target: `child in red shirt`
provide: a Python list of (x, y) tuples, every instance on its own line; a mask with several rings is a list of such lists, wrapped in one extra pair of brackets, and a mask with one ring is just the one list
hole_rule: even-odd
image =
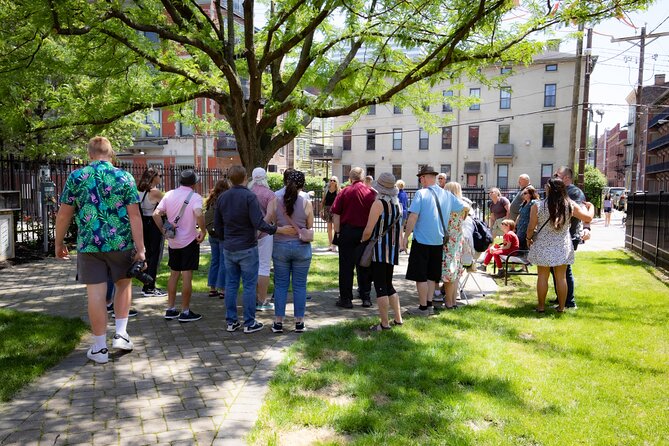
[(498, 245), (493, 245), (486, 250), (486, 255), (483, 264), (478, 270), (485, 271), (492, 258), (493, 259), (498, 270), (498, 275), (501, 275), (502, 263), (499, 255), (507, 255), (511, 254), (519, 249), (519, 240), (514, 231), (515, 229), (515, 222), (509, 218), (502, 221), (501, 227), (504, 232), (503, 239), (503, 244), (501, 247)]

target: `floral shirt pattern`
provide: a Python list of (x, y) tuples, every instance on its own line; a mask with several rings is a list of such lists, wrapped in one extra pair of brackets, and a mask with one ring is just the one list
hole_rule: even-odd
[(446, 282), (453, 282), (458, 281), (464, 270), (461, 259), (463, 251), (463, 237), (462, 224), (464, 220), (463, 216), (461, 212), (451, 212), (447, 229), (449, 236), (448, 243), (443, 247), (442, 268), (442, 279)]
[(130, 222), (126, 206), (140, 202), (134, 179), (129, 173), (115, 167), (107, 161), (94, 161), (84, 168), (76, 170), (69, 175), (60, 198), (60, 203), (70, 205), (75, 208), (74, 216), (78, 228), (77, 245), (77, 251), (85, 253), (123, 251), (133, 249), (133, 243)]

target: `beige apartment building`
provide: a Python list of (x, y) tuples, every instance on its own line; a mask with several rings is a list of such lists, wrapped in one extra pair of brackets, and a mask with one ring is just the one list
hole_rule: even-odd
[[(347, 130), (341, 130), (351, 117), (335, 118), (335, 145), (332, 173), (346, 180), (351, 166), (359, 166), (375, 177), (382, 172), (391, 172), (398, 178), (403, 178), (409, 188), (418, 187), (416, 175), (420, 165), (429, 164), (447, 175), (449, 179), (470, 187), (516, 187), (518, 175), (528, 173), (534, 185), (544, 184), (557, 167), (568, 163), (574, 74), (576, 55), (554, 51), (548, 51), (536, 57), (531, 65), (491, 66), (483, 70), (483, 74), (491, 78), (509, 73), (501, 88), (489, 88), (477, 82), (463, 81), (461, 89), (454, 89), (447, 82), (433, 88), (443, 93), (444, 103), (429, 105), (429, 112), (450, 117), (448, 124), (431, 132), (424, 130), (411, 111), (384, 104), (373, 107)], [(447, 101), (450, 95), (477, 96), (481, 102), (462, 109), (452, 108)]]

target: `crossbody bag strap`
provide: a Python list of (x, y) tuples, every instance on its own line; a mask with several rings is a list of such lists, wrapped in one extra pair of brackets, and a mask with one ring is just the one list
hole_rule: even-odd
[(427, 189), (431, 192), (434, 197), (438, 211), (439, 216), (441, 225), (444, 232), (444, 237), (448, 236), (448, 233), (443, 220), (443, 216), (438, 199), (438, 198), (435, 192), (429, 187)]
[[(383, 237), (390, 229), (392, 227), (398, 222), (401, 216), (401, 211), (396, 218), (380, 233), (377, 235), (377, 239), (379, 239)], [(389, 212), (391, 208), (391, 204), (388, 204), (388, 210)]]
[(177, 216), (174, 222), (175, 226), (183, 215), (188, 204), (194, 192), (195, 191), (191, 191), (187, 197), (182, 205), (178, 215)]

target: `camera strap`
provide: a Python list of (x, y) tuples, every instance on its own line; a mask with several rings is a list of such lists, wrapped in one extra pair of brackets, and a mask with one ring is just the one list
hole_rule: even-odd
[(194, 192), (192, 190), (184, 201), (176, 218), (174, 222), (175, 227), (176, 226), (178, 222), (183, 215), (188, 204)]

